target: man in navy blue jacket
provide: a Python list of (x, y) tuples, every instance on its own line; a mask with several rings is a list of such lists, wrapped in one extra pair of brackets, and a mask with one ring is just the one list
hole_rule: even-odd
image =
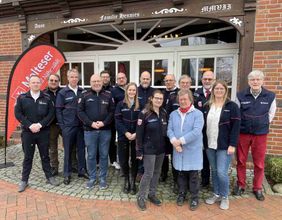
[[(210, 92), (213, 83), (215, 79), (214, 77), (214, 73), (211, 71), (207, 71), (203, 73), (202, 80), (201, 79), (203, 87), (197, 89), (194, 94), (194, 106), (198, 109), (203, 112), (204, 110), (204, 106), (208, 100), (209, 100), (211, 91)], [(208, 160), (207, 155), (205, 150), (203, 150), (203, 168), (201, 172), (201, 186), (206, 188), (209, 184), (210, 180), (210, 165)], [(207, 143), (204, 138), (203, 145), (204, 143), (204, 147), (206, 150), (208, 144)]]
[(64, 150), (64, 184), (67, 185), (70, 183), (72, 170), (71, 163), (71, 155), (72, 149), (75, 145), (77, 150), (78, 164), (78, 177), (88, 178), (86, 171), (85, 149), (82, 124), (77, 116), (77, 107), (78, 97), (83, 93), (83, 89), (78, 86), (79, 78), (79, 72), (75, 69), (70, 69), (67, 73), (67, 77), (69, 84), (65, 88), (61, 89), (57, 95), (56, 104), (56, 116), (60, 127), (62, 131)]
[(234, 190), (234, 195), (240, 195), (245, 191), (246, 181), (246, 163), (248, 156), (250, 146), (254, 165), (254, 169), (253, 192), (257, 200), (262, 201), (265, 199), (262, 191), (262, 185), (264, 177), (264, 165), (267, 140), (267, 135), (269, 132), (269, 126), (275, 115), (276, 109), (276, 101), (274, 93), (262, 87), (264, 79), (264, 75), (262, 71), (254, 70), (248, 74), (248, 81), (249, 87), (237, 94), (237, 99), (236, 101), (240, 108), (241, 114), (241, 122), (239, 143), (237, 149), (237, 185)]
[(100, 166), (99, 185), (100, 189), (106, 189), (108, 186), (106, 180), (107, 173), (108, 167), (108, 159), (109, 147), (111, 136), (111, 130), (110, 126), (113, 119), (114, 109), (114, 104), (111, 93), (110, 91), (104, 90), (102, 88), (102, 81), (101, 77), (97, 74), (93, 74), (90, 79), (91, 89), (83, 94), (82, 95), (78, 102), (78, 115), (80, 119), (84, 125), (84, 138), (87, 149), (88, 154), (87, 161), (90, 180), (86, 183), (86, 188), (89, 189), (93, 188), (95, 184), (97, 179), (96, 172), (96, 161), (97, 151), (99, 148), (99, 162)]

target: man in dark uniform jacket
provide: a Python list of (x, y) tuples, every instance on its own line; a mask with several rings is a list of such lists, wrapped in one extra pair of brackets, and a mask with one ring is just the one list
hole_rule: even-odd
[(32, 166), (33, 159), (35, 150), (35, 145), (37, 145), (39, 150), (43, 170), (47, 179), (47, 182), (56, 186), (60, 184), (52, 176), (51, 171), (50, 162), (48, 149), (49, 141), (50, 124), (54, 117), (54, 105), (49, 95), (44, 93), (40, 91), (41, 84), (41, 79), (36, 75), (32, 75), (29, 80), (29, 84), (30, 90), (26, 93), (22, 94), (18, 97), (17, 102), (15, 106), (15, 116), (21, 124), (22, 129), (22, 133), (21, 137), (22, 141), (24, 156), (22, 175), (22, 178), (19, 187), (18, 192), (23, 192), (28, 185), (28, 181)]
[[(114, 100), (115, 105), (116, 105), (121, 101), (124, 99), (125, 87), (127, 83), (127, 78), (125, 73), (121, 72), (120, 71), (117, 75), (117, 83), (113, 88), (111, 91), (112, 92), (112, 96)], [(120, 166), (118, 162), (117, 161), (117, 148), (115, 143), (116, 139), (116, 132), (115, 125), (115, 121), (113, 120), (111, 127), (111, 134), (112, 132), (111, 143), (109, 153), (110, 161), (111, 165), (115, 167), (115, 169), (120, 169)]]
[(151, 74), (147, 71), (145, 71), (141, 73), (140, 80), (140, 84), (138, 88), (138, 96), (140, 107), (140, 109), (143, 109), (145, 106), (147, 102), (149, 97), (151, 97), (154, 90), (155, 89), (151, 87)]
[[(58, 124), (56, 117), (55, 116), (52, 122), (51, 121), (50, 130), (50, 134), (49, 149), (51, 172), (53, 176), (58, 175), (59, 160), (58, 159), (58, 140), (60, 133), (61, 135), (61, 130)], [(60, 81), (60, 76), (56, 74), (50, 74), (48, 78), (48, 85), (44, 92), (48, 94), (55, 105), (56, 101), (56, 98), (58, 93), (60, 89), (59, 85)]]
[(102, 89), (102, 81), (101, 77), (97, 74), (93, 74), (90, 79), (91, 89), (83, 94), (82, 95), (78, 102), (78, 116), (83, 123), (84, 127), (84, 138), (88, 153), (87, 158), (87, 162), (90, 180), (86, 183), (86, 188), (89, 189), (93, 188), (95, 184), (97, 179), (96, 170), (96, 158), (98, 148), (99, 150), (99, 165), (100, 163), (99, 170), (100, 171), (99, 178), (99, 188), (102, 190), (108, 187), (106, 179), (107, 175), (108, 167), (108, 159), (109, 147), (111, 136), (111, 130), (110, 126), (113, 119), (114, 109), (114, 103), (112, 97), (111, 92)]
[[(166, 111), (169, 118), (169, 114), (173, 111), (173, 103), (176, 102), (177, 93), (179, 89), (175, 86), (176, 82), (175, 78), (173, 74), (167, 74), (164, 79), (164, 81), (166, 88), (163, 93), (164, 93), (164, 98), (163, 107)], [(166, 155), (165, 155), (162, 167), (162, 171), (160, 180), (163, 182), (167, 180), (166, 179), (168, 175), (169, 167), (169, 158), (168, 154), (172, 154), (173, 149), (169, 139), (166, 136), (165, 140), (166, 150)], [(174, 182), (175, 184), (177, 180), (176, 177), (177, 174), (175, 170), (172, 165), (172, 170)]]
[[(203, 107), (205, 103), (209, 100), (211, 91), (210, 92), (213, 83), (215, 79), (214, 78), (214, 73), (211, 71), (207, 71), (203, 73), (201, 81), (202, 81), (202, 87), (197, 89), (194, 94), (194, 106), (198, 109), (203, 112)], [(207, 149), (207, 145), (209, 144), (205, 141), (204, 140), (203, 161), (203, 168), (201, 172), (201, 180), (202, 178), (201, 185), (202, 187), (206, 187), (209, 185), (210, 181), (210, 167), (209, 163), (205, 149)]]
[(76, 145), (78, 164), (78, 176), (83, 178), (88, 179), (86, 172), (85, 147), (84, 143), (83, 130), (82, 124), (77, 115), (77, 109), (78, 97), (83, 93), (83, 89), (78, 86), (79, 78), (79, 74), (76, 69), (72, 69), (67, 72), (67, 76), (69, 84), (64, 88), (60, 90), (57, 96), (56, 103), (56, 114), (59, 125), (62, 130), (63, 141), (64, 149), (64, 184), (67, 185), (70, 183), (72, 170), (71, 163), (71, 156), (72, 148)]

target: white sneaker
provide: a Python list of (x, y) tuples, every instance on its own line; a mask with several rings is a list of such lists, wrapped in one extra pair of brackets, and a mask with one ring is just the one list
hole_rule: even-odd
[(221, 197), (219, 195), (213, 194), (211, 197), (205, 200), (205, 203), (211, 205), (217, 202), (221, 201)]
[(220, 205), (220, 209), (226, 210), (229, 209), (229, 199), (226, 197), (222, 197)]
[(120, 168), (120, 167), (119, 163), (115, 161), (116, 162), (113, 162), (112, 166), (116, 168), (115, 169), (119, 170)]

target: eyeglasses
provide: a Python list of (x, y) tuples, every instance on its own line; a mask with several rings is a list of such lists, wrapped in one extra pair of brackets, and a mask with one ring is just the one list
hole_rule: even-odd
[(60, 80), (51, 79), (48, 81), (53, 82), (58, 82)]
[(210, 78), (202, 78), (202, 80), (207, 81), (212, 81), (214, 79)]
[(164, 82), (172, 82), (176, 80), (171, 79), (169, 80), (164, 80)]

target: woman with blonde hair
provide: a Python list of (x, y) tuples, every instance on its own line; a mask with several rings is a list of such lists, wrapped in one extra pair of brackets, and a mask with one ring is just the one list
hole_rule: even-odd
[[(135, 182), (137, 173), (138, 165), (136, 157), (135, 143), (136, 135), (136, 127), (138, 116), (140, 112), (137, 90), (137, 85), (131, 81), (125, 88), (125, 96), (124, 100), (118, 103), (115, 112), (115, 117), (116, 127), (118, 134), (118, 154), (121, 167), (122, 171), (124, 175), (124, 181), (123, 192), (126, 193), (136, 194), (136, 190), (137, 191)], [(131, 175), (129, 175), (129, 158), (131, 158)]]
[(228, 171), (238, 140), (240, 128), (240, 113), (239, 108), (235, 102), (229, 100), (228, 95), (228, 88), (226, 82), (218, 80), (212, 85), (211, 97), (204, 109), (205, 122), (204, 133), (204, 138), (206, 138), (208, 145), (206, 151), (211, 168), (213, 188), (213, 195), (204, 201), (210, 205), (220, 201), (220, 208), (224, 210), (229, 209), (229, 202), (228, 198), (229, 192), (229, 180)]

